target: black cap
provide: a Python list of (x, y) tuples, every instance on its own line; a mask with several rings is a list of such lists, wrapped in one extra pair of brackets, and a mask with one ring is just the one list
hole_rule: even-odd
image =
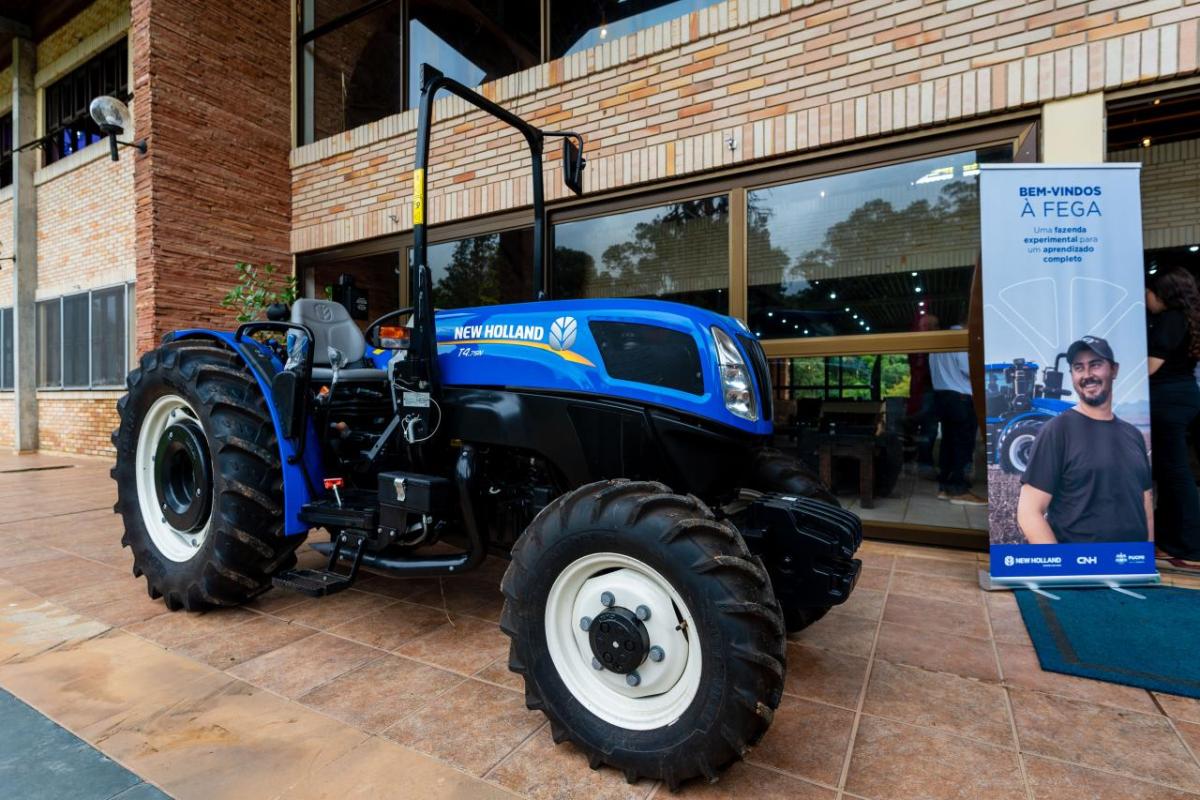
[(1076, 355), (1082, 350), (1090, 350), (1103, 358), (1115, 363), (1115, 359), (1111, 347), (1105, 339), (1088, 335), (1072, 343), (1066, 352), (1068, 364), (1072, 363)]

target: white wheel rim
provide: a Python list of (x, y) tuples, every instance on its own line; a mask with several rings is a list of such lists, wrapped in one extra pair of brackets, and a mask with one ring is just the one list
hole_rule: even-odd
[(1031, 446), (1035, 437), (1031, 434), (1022, 434), (1013, 439), (1009, 447), (1009, 455), (1011, 463), (1020, 471), (1024, 472), (1028, 465), (1028, 461), (1025, 455), (1027, 446)]
[[(613, 725), (630, 730), (652, 730), (675, 723), (690, 705), (699, 690), (702, 667), (701, 649), (694, 617), (676, 590), (660, 573), (641, 561), (625, 555), (605, 552), (581, 557), (563, 570), (552, 585), (545, 608), (545, 630), (548, 651), (558, 674), (573, 697), (596, 716)], [(583, 617), (594, 618), (606, 609), (600, 600), (603, 592), (612, 592), (617, 605), (633, 611), (642, 604), (652, 612), (643, 622), (653, 647), (661, 647), (664, 655), (660, 662), (647, 658), (636, 668), (640, 681), (635, 687), (628, 684), (626, 675), (595, 667), (588, 632), (580, 625)]]
[(166, 395), (155, 401), (143, 418), (138, 437), (135, 459), (138, 499), (143, 522), (152, 542), (161, 555), (172, 561), (185, 562), (191, 559), (203, 545), (211, 527), (211, 514), (202, 527), (195, 531), (180, 531), (168, 523), (158, 503), (155, 479), (155, 455), (158, 442), (168, 426), (184, 415), (197, 419), (194, 409), (178, 395)]

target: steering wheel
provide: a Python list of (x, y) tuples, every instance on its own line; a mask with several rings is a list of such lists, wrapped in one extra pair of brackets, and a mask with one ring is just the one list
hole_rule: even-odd
[(410, 306), (392, 311), (381, 316), (372, 322), (367, 328), (365, 332), (365, 337), (370, 347), (378, 349), (387, 349), (379, 347), (378, 340), (379, 329), (385, 324), (396, 319), (413, 313), (414, 307)]

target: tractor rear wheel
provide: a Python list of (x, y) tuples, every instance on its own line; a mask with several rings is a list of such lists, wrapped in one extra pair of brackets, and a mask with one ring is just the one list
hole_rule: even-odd
[(294, 551), (304, 537), (283, 537), (281, 462), (274, 427), (257, 382), (236, 354), (211, 342), (185, 341), (169, 343), (145, 355), (126, 380), (128, 393), (117, 402), (121, 426), (112, 434), (118, 457), (112, 472), (119, 495), (114, 510), (122, 515), (125, 527), (122, 545), (132, 548), (135, 576), (145, 575), (150, 597), (162, 597), (170, 610), (241, 604), (269, 588), (272, 574), (295, 563)]
[[(804, 464), (795, 458), (775, 449), (763, 448), (756, 453), (748, 489), (763, 493), (780, 493), (798, 497), (810, 498), (841, 507), (836, 498), (815, 473)], [(827, 614), (832, 606), (805, 607), (793, 606), (783, 606), (782, 610), (787, 631), (794, 633), (809, 627)]]
[(1015, 424), (1003, 437), (1001, 444), (1001, 465), (1005, 472), (1018, 475), (1023, 474), (1028, 465), (1033, 446), (1040, 429), (1047, 421), (1043, 418), (1036, 418), (1023, 420)]
[(630, 783), (641, 777), (664, 780), (672, 788), (697, 775), (712, 780), (762, 738), (781, 699), (785, 665), (785, 631), (768, 577), (731, 523), (720, 521), (696, 498), (676, 495), (660, 483), (613, 480), (586, 485), (555, 500), (536, 517), (516, 543), (502, 586), (506, 598), (500, 626), (511, 639), (509, 667), (524, 678), (527, 707), (545, 712), (555, 742), (570, 740), (587, 754), (592, 768), (607, 764), (623, 772)]

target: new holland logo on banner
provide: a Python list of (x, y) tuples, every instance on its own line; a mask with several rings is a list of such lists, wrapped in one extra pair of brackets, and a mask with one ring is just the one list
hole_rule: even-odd
[(1150, 424), (1140, 200), (1138, 163), (1091, 166), (981, 165), (981, 201), (990, 554), (990, 572), (994, 583), (1056, 585), (1157, 581), (1151, 532)]

